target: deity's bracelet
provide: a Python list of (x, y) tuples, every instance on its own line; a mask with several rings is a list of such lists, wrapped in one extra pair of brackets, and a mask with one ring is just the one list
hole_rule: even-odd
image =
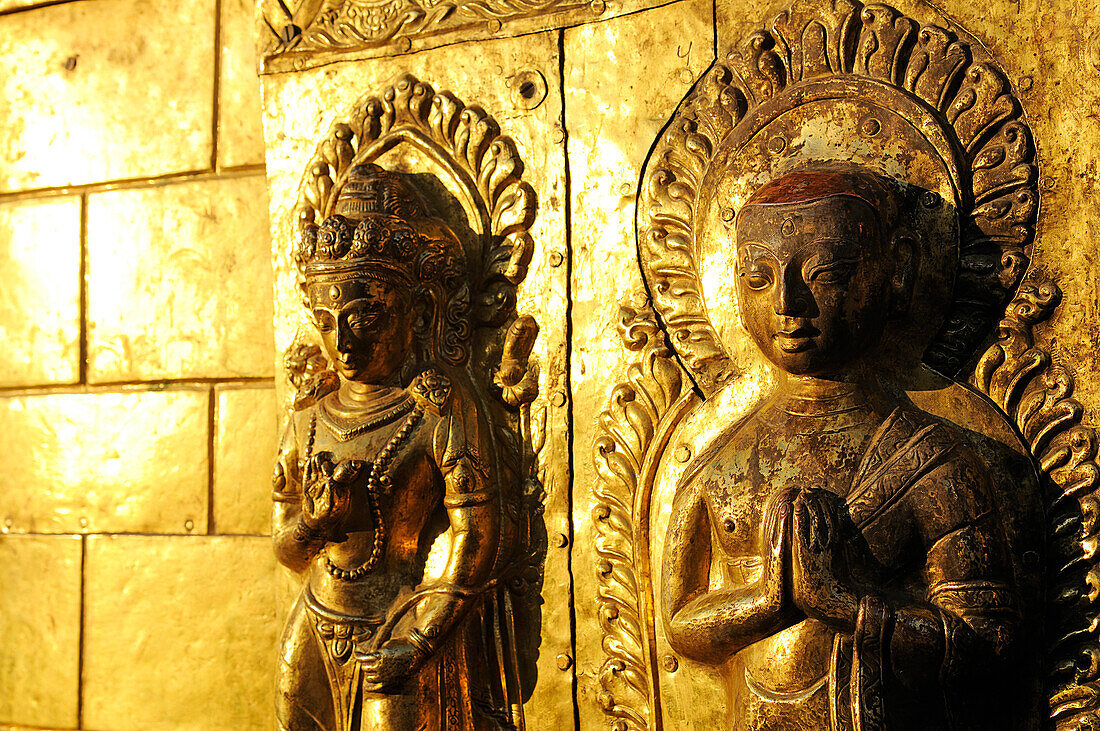
[(432, 655), (434, 651), (430, 637), (425, 633), (418, 629), (414, 628), (408, 632), (407, 638), (409, 642), (416, 650), (421, 659), (426, 659)]

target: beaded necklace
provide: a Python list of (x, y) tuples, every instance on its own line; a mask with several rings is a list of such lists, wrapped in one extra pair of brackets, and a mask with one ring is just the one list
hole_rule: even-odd
[[(347, 581), (354, 581), (360, 579), (375, 568), (380, 560), (385, 547), (386, 534), (380, 503), (380, 494), (390, 488), (391, 480), (387, 472), (399, 451), (408, 441), (423, 417), (423, 411), (417, 407), (413, 407), (404, 422), (394, 433), (373, 459), (366, 464), (367, 475), (365, 485), (368, 502), (374, 522), (374, 538), (371, 552), (366, 561), (354, 569), (346, 569), (335, 565), (326, 554), (325, 561), (325, 569), (334, 578)], [(311, 416), (305, 461), (308, 466), (311, 458), (315, 440), (317, 411)]]

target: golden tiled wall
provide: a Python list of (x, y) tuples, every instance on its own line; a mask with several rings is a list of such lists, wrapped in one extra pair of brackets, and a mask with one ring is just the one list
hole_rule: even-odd
[(269, 727), (276, 638), (276, 573), (268, 537), (269, 473), (279, 415), (273, 385), (272, 278), (251, 0), (88, 0), (51, 4), (28, 0), (0, 0), (0, 313), (0, 430), (5, 442), (0, 480), (0, 729), (254, 729)]

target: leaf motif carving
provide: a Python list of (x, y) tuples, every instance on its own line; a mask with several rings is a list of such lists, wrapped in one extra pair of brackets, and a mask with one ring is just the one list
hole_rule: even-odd
[(1100, 469), (1097, 464), (1097, 439), (1095, 431), (1083, 423), (1084, 407), (1073, 397), (1074, 377), (1066, 368), (1054, 362), (1048, 349), (1036, 343), (1034, 329), (1048, 319), (1063, 297), (1056, 284), (1040, 271), (1026, 278), (999, 324), (997, 341), (981, 356), (972, 379), (975, 385), (997, 403), (1017, 426), (1041, 470), (1048, 512), (1048, 562), (1050, 573), (1048, 622), (1049, 694), (1051, 718), (1059, 731), (1091, 729), (1100, 727), (1100, 645), (1094, 623), (1100, 607), (1100, 569), (1097, 565), (1097, 552), (1100, 547)]
[(655, 445), (654, 436), (663, 419), (685, 392), (685, 379), (648, 305), (638, 309), (624, 305), (620, 308), (619, 333), (625, 347), (638, 355), (628, 368), (626, 382), (614, 387), (608, 406), (600, 415), (599, 434), (595, 442), (595, 465), (600, 478), (595, 489), (596, 505), (593, 511), (596, 538), (599, 621), (604, 633), (603, 647), (606, 657), (599, 671), (600, 703), (616, 731), (643, 731), (649, 728), (654, 709), (648, 672), (635, 544), (635, 499), (641, 486), (642, 469)]

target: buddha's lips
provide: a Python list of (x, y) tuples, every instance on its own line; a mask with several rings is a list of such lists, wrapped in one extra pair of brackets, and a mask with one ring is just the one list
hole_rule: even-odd
[(817, 347), (811, 338), (821, 332), (807, 323), (792, 330), (786, 330), (776, 333), (773, 337), (779, 349), (787, 353), (797, 353)]

